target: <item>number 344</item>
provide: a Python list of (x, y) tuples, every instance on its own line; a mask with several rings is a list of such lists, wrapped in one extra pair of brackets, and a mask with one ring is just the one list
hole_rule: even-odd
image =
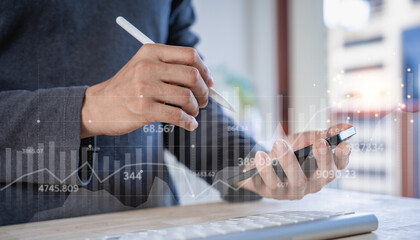
[(143, 170), (140, 170), (140, 171), (136, 173), (137, 172), (124, 172), (124, 176), (123, 180), (125, 181), (130, 180), (141, 180), (142, 178), (141, 174), (143, 173)]

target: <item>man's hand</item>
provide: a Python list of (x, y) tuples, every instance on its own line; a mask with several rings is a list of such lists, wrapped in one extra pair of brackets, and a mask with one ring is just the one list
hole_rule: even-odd
[[(255, 167), (258, 169), (259, 175), (255, 176), (251, 179), (248, 179), (238, 183), (237, 185), (257, 193), (263, 197), (294, 200), (303, 198), (306, 194), (318, 192), (327, 184), (335, 179), (337, 169), (342, 170), (348, 165), (351, 149), (350, 144), (346, 142), (342, 142), (337, 146), (334, 155), (330, 146), (324, 139), (337, 134), (342, 131), (351, 127), (349, 124), (339, 124), (325, 131), (314, 131), (301, 133), (293, 135), (284, 140), (280, 140), (276, 141), (271, 152), (269, 154), (259, 151), (256, 155), (252, 164), (251, 164), (244, 169), (248, 170)], [(318, 168), (309, 178), (306, 177), (299, 164), (294, 152), (313, 143), (313, 154), (316, 159)], [(272, 159), (277, 159), (284, 171), (287, 177), (282, 181), (276, 174), (272, 165)]]
[[(145, 44), (134, 56), (116, 75), (106, 81), (88, 88), (86, 92), (81, 113), (81, 138), (98, 135), (120, 135), (128, 133), (152, 122), (163, 122), (173, 124), (191, 131), (197, 128), (198, 124), (194, 117), (198, 116), (199, 110), (207, 105), (209, 89), (213, 84), (213, 80), (209, 71), (193, 48), (168, 46), (156, 44)], [(166, 103), (180, 107), (180, 108), (164, 104)]]

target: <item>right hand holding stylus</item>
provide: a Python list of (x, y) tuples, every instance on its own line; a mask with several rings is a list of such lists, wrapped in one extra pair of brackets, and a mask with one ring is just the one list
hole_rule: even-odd
[[(199, 112), (199, 108), (206, 107), (208, 100), (209, 88), (214, 84), (210, 72), (194, 49), (186, 47), (179, 47), (156, 44), (145, 44), (117, 74), (108, 80), (90, 87), (86, 91), (81, 113), (81, 138), (98, 135), (120, 135), (125, 134), (153, 122), (163, 122), (173, 124), (191, 131), (197, 128), (198, 124), (195, 118)], [(166, 103), (180, 107), (180, 108), (164, 104)]]

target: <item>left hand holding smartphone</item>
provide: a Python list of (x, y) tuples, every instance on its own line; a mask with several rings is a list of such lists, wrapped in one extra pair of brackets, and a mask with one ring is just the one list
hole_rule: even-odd
[[(346, 142), (341, 142), (336, 148), (334, 154), (331, 147), (325, 139), (335, 135), (344, 130), (353, 127), (349, 124), (342, 123), (332, 127), (325, 131), (311, 131), (295, 134), (283, 140), (279, 140), (275, 142), (272, 149), (268, 154), (261, 151), (257, 152), (252, 162), (243, 169), (248, 170), (254, 168), (258, 169), (258, 174), (251, 178), (237, 183), (236, 185), (252, 191), (264, 197), (278, 199), (284, 199), (293, 200), (302, 199), (306, 194), (318, 192), (326, 185), (335, 179), (337, 175), (337, 170), (342, 170), (348, 165), (351, 148), (350, 144)], [(316, 160), (317, 168), (311, 176), (307, 177), (303, 171), (294, 153), (294, 151), (312, 144), (313, 154)], [(273, 166), (273, 159), (277, 159), (287, 177), (282, 179), (277, 175)]]

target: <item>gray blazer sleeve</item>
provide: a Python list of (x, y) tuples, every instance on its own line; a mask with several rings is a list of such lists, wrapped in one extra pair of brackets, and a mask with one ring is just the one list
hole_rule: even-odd
[(34, 91), (18, 90), (0, 92), (0, 148), (0, 182), (2, 186), (19, 182), (50, 184), (66, 183), (71, 184), (79, 183), (77, 173), (78, 158), (80, 143), (80, 113), (84, 95), (87, 86), (44, 89)]
[(231, 119), (224, 114), (220, 106), (219, 106), (211, 100), (206, 108), (200, 110), (197, 120), (199, 124), (198, 128), (192, 132), (187, 131), (176, 126), (173, 131), (165, 134), (165, 145), (167, 149), (177, 157), (179, 161), (183, 163), (199, 176), (203, 178), (214, 187), (219, 190), (222, 196), (225, 200), (234, 202), (243, 201), (256, 200), (260, 198), (257, 194), (243, 189), (234, 187), (227, 184), (228, 179), (241, 173), (243, 160), (247, 158), (252, 158), (258, 150), (266, 151), (263, 147), (259, 145), (249, 136), (235, 125)]

